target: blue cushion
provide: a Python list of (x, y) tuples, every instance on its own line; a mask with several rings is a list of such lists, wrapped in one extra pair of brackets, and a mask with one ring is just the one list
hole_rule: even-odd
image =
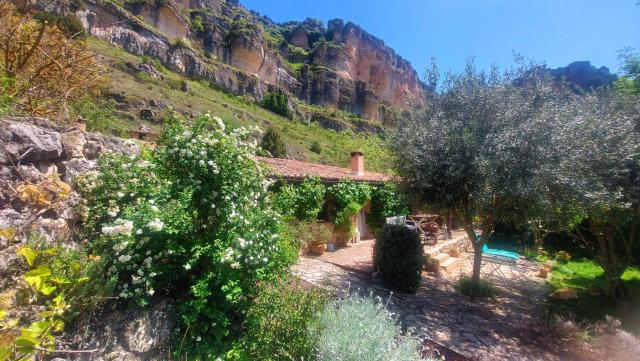
[(489, 249), (486, 244), (485, 244), (482, 249), (483, 253), (499, 256), (505, 257), (513, 259), (518, 260), (520, 257), (518, 253), (508, 251), (499, 249)]

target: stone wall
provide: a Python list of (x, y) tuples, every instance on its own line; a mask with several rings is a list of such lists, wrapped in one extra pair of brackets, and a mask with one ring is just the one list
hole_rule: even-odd
[[(51, 246), (71, 248), (81, 247), (77, 234), (81, 219), (76, 206), (83, 201), (80, 196), (73, 188), (74, 178), (95, 170), (99, 155), (109, 152), (136, 154), (139, 150), (135, 142), (86, 132), (73, 125), (66, 126), (53, 124), (42, 118), (0, 118), (0, 308), (7, 311), (10, 318), (18, 318), (28, 323), (42, 308), (29, 303), (29, 293), (22, 278), (27, 266), (17, 257), (16, 250), (30, 238), (36, 237)], [(132, 311), (125, 306), (112, 301), (97, 317), (83, 316), (91, 321), (61, 336), (67, 343), (56, 345), (57, 349), (67, 347), (78, 350), (96, 350), (90, 353), (56, 354), (58, 360), (93, 360), (158, 361), (171, 359), (168, 347), (172, 330), (176, 322), (173, 304), (166, 300), (157, 300), (155, 304), (145, 309)], [(47, 195), (47, 199), (35, 199), (29, 195), (34, 193)], [(56, 195), (61, 188), (64, 195)]]

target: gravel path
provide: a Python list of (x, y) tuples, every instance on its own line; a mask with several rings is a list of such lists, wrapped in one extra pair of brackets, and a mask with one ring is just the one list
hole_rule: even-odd
[[(530, 273), (527, 282), (513, 279), (495, 280), (498, 291), (496, 300), (474, 302), (455, 291), (453, 286), (462, 272), (468, 273), (470, 269), (470, 261), (461, 259), (461, 268), (452, 274), (435, 277), (425, 274), (420, 288), (415, 295), (392, 294), (376, 279), (360, 273), (353, 272), (318, 259), (302, 257), (294, 269), (294, 274), (304, 280), (317, 286), (331, 290), (343, 297), (347, 292), (357, 292), (363, 295), (380, 296), (384, 301), (389, 300), (388, 308), (398, 315), (403, 327), (412, 329), (420, 336), (431, 340), (474, 360), (567, 360), (566, 356), (558, 356), (557, 347), (546, 335), (548, 334), (541, 320), (542, 305), (548, 291), (543, 280)], [(533, 273), (535, 265), (529, 264)]]

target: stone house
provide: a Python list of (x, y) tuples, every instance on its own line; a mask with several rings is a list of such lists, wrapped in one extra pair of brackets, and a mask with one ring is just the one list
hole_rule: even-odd
[(143, 124), (136, 129), (130, 129), (129, 132), (130, 137), (134, 139), (145, 141), (152, 143), (155, 143), (159, 136), (158, 132), (153, 131), (147, 126)]
[[(289, 159), (257, 157), (260, 162), (268, 166), (272, 170), (271, 177), (290, 183), (301, 182), (310, 177), (319, 177), (322, 183), (326, 186), (345, 181), (360, 182), (365, 182), (374, 185), (378, 185), (393, 180), (392, 176), (382, 173), (366, 171), (364, 167), (364, 156), (362, 152), (352, 152), (350, 160), (350, 168), (345, 168), (321, 164), (312, 163)], [(354, 220), (354, 224), (362, 240), (371, 239), (375, 238), (372, 232), (367, 225), (367, 217), (371, 209), (371, 205), (369, 201), (361, 210)], [(340, 241), (344, 236), (334, 230), (334, 225), (330, 221), (332, 206), (331, 199), (326, 199), (324, 208), (319, 217), (319, 221), (323, 222), (331, 230), (334, 235), (334, 240)]]

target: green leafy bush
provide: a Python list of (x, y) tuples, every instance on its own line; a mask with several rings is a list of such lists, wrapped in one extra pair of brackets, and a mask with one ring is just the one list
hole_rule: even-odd
[(21, 246), (17, 252), (30, 268), (23, 278), (28, 288), (28, 301), (30, 306), (42, 306), (42, 311), (37, 314), (35, 319), (26, 326), (21, 319), (8, 319), (6, 311), (0, 310), (0, 326), (3, 335), (0, 344), (0, 359), (5, 360), (39, 359), (54, 350), (55, 344), (54, 335), (63, 331), (67, 322), (72, 322), (80, 316), (88, 316), (111, 294), (112, 285), (104, 281), (100, 275), (100, 258), (88, 256), (81, 250)]
[(197, 32), (195, 33), (200, 33), (204, 32), (205, 28), (203, 21), (203, 19), (201, 15), (196, 15), (191, 21), (191, 23), (190, 23), (192, 31)]
[(358, 213), (371, 198), (371, 187), (365, 183), (341, 182), (330, 187), (329, 191), (333, 198), (335, 203), (335, 207), (336, 211), (334, 223), (342, 230), (346, 232), (349, 237), (353, 237), (354, 228), (351, 217), (357, 215)]
[(317, 289), (305, 289), (299, 284), (290, 280), (284, 280), (272, 286), (263, 287), (253, 306), (248, 310), (245, 325), (245, 331), (242, 338), (239, 342), (249, 360), (311, 360), (315, 337), (307, 333), (307, 329), (310, 323), (315, 320), (329, 299), (326, 293)]
[(289, 223), (287, 231), (299, 246), (309, 245), (313, 243), (322, 243), (326, 244), (331, 242), (332, 234), (325, 225), (316, 221), (299, 221), (295, 220)]
[(296, 208), (295, 215), (300, 220), (316, 220), (324, 205), (324, 198), (326, 190), (325, 186), (321, 182), (319, 177), (309, 177), (296, 188)]
[(384, 282), (387, 287), (402, 293), (415, 293), (420, 284), (421, 278), (421, 272), (424, 260), (423, 249), (417, 233), (404, 226), (396, 225), (387, 225), (380, 230), (374, 246), (374, 253), (373, 262), (378, 271), (378, 277)]
[(86, 121), (87, 131), (94, 132), (100, 132), (108, 134), (112, 134), (118, 136), (126, 136), (128, 133), (128, 128), (125, 122), (116, 115), (116, 102), (112, 99), (95, 98), (87, 95), (72, 104), (72, 108), (75, 114), (76, 114)]
[(227, 133), (221, 119), (206, 115), (195, 120), (190, 128), (174, 117), (169, 119), (153, 153), (147, 151), (138, 156), (108, 156), (100, 160), (100, 171), (94, 178), (83, 180), (88, 207), (86, 222), (88, 235), (101, 234), (93, 243), (93, 247), (104, 259), (109, 277), (117, 281), (119, 297), (133, 300), (144, 306), (155, 293), (172, 297), (181, 304), (179, 334), (182, 352), (192, 357), (209, 359), (225, 351), (234, 335), (233, 330), (257, 293), (259, 282), (268, 282), (278, 277), (294, 259), (286, 241), (280, 234), (280, 217), (270, 207), (266, 191), (270, 183), (265, 177), (266, 171), (254, 159), (256, 148), (249, 138), (258, 129), (239, 128)]
[(558, 263), (564, 264), (568, 263), (571, 259), (571, 255), (568, 252), (564, 251), (560, 251), (556, 253), (555, 258)]
[(82, 23), (78, 17), (73, 13), (62, 15), (57, 15), (53, 13), (45, 12), (41, 12), (33, 16), (34, 18), (40, 21), (44, 22), (46, 21), (50, 26), (55, 26), (63, 32), (67, 37), (82, 38), (86, 37), (86, 32)]
[(281, 115), (285, 117), (290, 117), (290, 112), (288, 104), (288, 97), (287, 93), (280, 89), (275, 90), (277, 91), (270, 92), (265, 95), (261, 102), (263, 107), (277, 114)]
[(320, 143), (318, 141), (314, 141), (311, 145), (309, 149), (311, 151), (317, 154), (320, 154), (322, 150), (321, 147)]
[(408, 200), (406, 198), (404, 194), (400, 193), (397, 185), (393, 183), (385, 183), (384, 185), (374, 188), (372, 192), (371, 203), (371, 211), (367, 218), (368, 224), (371, 230), (375, 233), (386, 224), (386, 217), (399, 216), (403, 216), (409, 214)]
[(328, 304), (316, 322), (309, 327), (309, 337), (316, 340), (315, 359), (319, 361), (406, 361), (421, 360), (418, 351), (421, 341), (410, 335), (403, 335), (396, 319), (386, 309), (379, 299), (363, 298), (356, 295), (352, 295), (342, 301), (338, 301)]
[(495, 297), (496, 290), (494, 285), (490, 281), (486, 279), (480, 279), (479, 283), (474, 283), (471, 278), (467, 275), (462, 274), (458, 282), (455, 287), (457, 291), (474, 299), (481, 298), (491, 298)]
[(286, 183), (280, 183), (277, 189), (272, 191), (272, 193), (270, 197), (272, 201), (272, 207), (280, 214), (284, 221), (288, 221), (294, 218), (295, 216), (297, 205), (296, 200), (297, 194), (296, 189), (293, 185)]
[(286, 145), (283, 140), (281, 135), (275, 127), (269, 127), (263, 136), (260, 144), (261, 148), (269, 152), (272, 157), (279, 158), (285, 158), (287, 154)]

